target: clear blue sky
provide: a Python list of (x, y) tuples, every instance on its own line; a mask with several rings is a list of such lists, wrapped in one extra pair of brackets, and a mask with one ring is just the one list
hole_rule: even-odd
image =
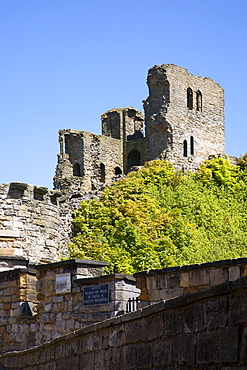
[(0, 156), (0, 182), (20, 181), (52, 188), (52, 179), (55, 169), (58, 149), (57, 133), (59, 129), (69, 128), (88, 131), (101, 134), (100, 115), (109, 109), (126, 106), (133, 106), (142, 111), (142, 100), (147, 97), (146, 77), (148, 69), (157, 64), (173, 63), (188, 69), (193, 74), (212, 78), (225, 89), (226, 139), (226, 150), (229, 155), (239, 156), (247, 152), (247, 121), (245, 111), (247, 104), (247, 53), (247, 0), (48, 0), (0, 0), (0, 123), (1, 133)]

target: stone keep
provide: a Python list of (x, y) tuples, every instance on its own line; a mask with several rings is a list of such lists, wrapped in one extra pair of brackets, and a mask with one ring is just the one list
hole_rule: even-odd
[(147, 161), (158, 159), (166, 159), (178, 169), (197, 169), (202, 161), (214, 155), (224, 156), (225, 152), (224, 121), (224, 91), (218, 84), (208, 78), (194, 76), (185, 69), (171, 64), (155, 66), (148, 71), (147, 83), (149, 88), (149, 97), (144, 101), (145, 119), (145, 137), (144, 134), (142, 113), (131, 107), (127, 108), (119, 108), (108, 111), (101, 116), (102, 124), (102, 135), (97, 135), (83, 131), (77, 131), (68, 129), (59, 131), (60, 152), (54, 182), (55, 188), (63, 190), (68, 189), (89, 191), (97, 189), (99, 184), (112, 182), (116, 176), (127, 173), (131, 167), (143, 165)]
[(196, 169), (202, 161), (213, 155), (225, 155), (224, 120), (224, 91), (220, 86), (210, 79), (191, 75), (186, 69), (173, 65), (169, 64), (167, 65), (155, 66), (149, 70), (147, 81), (149, 89), (149, 96), (144, 102), (146, 129), (146, 138), (147, 142), (146, 151), (146, 157), (148, 161), (156, 159), (166, 159), (172, 163), (179, 169)]

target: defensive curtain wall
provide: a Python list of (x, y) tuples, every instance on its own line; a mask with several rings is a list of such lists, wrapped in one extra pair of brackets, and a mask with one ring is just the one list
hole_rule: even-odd
[[(107, 319), (57, 338), (35, 347), (17, 352), (4, 353), (0, 357), (0, 363), (3, 369), (39, 369), (93, 369), (194, 369), (227, 370), (247, 369), (247, 277), (243, 276), (233, 281), (229, 281), (209, 287), (210, 284), (216, 283), (215, 276), (221, 277), (226, 269), (228, 279), (238, 277), (237, 271), (242, 275), (246, 275), (247, 259), (217, 262), (206, 266), (206, 272), (209, 276), (208, 284), (203, 288), (199, 286), (202, 282), (200, 277), (206, 265), (196, 266), (187, 266), (182, 274), (188, 273), (188, 279), (185, 278), (186, 285), (200, 284), (194, 287), (200, 290), (158, 302), (142, 308), (134, 312)], [(89, 291), (75, 293), (67, 292), (51, 295), (51, 301), (47, 308), (47, 314), (55, 304), (66, 302), (63, 297), (75, 294), (83, 296), (83, 300), (89, 301)], [(164, 284), (176, 272), (171, 267), (170, 274), (168, 269), (162, 272)], [(44, 271), (41, 265), (38, 274), (40, 280), (49, 275), (49, 266)], [(62, 265), (50, 266), (51, 276), (59, 271), (59, 267), (65, 268), (66, 263)], [(65, 280), (59, 279), (56, 285), (57, 289), (66, 289)], [(73, 269), (81, 269), (80, 265), (72, 261)], [(161, 282), (161, 271), (158, 272), (157, 287)], [(106, 276), (106, 281), (101, 282), (105, 289), (106, 282), (110, 280)], [(184, 277), (180, 275), (178, 270), (179, 281), (184, 281)], [(90, 268), (95, 271), (93, 264)], [(50, 325), (51, 332), (54, 325)], [(70, 267), (72, 262), (67, 262)], [(50, 290), (54, 289), (53, 285)]]
[[(57, 261), (65, 254), (61, 247), (59, 232), (60, 226), (60, 212), (57, 198), (62, 195), (57, 191), (48, 190), (46, 187), (34, 186), (18, 182), (7, 184), (0, 185), (0, 255), (11, 256), (17, 256), (27, 258), (31, 264)], [(6, 267), (6, 265), (0, 265), (0, 270)]]

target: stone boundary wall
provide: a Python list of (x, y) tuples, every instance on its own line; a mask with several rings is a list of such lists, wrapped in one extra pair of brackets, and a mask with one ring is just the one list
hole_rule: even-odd
[(20, 352), (7, 353), (0, 356), (0, 364), (10, 370), (49, 370), (67, 370), (67, 368), (92, 370), (97, 369), (105, 370), (158, 369), (166, 369), (170, 370), (181, 369), (234, 370), (247, 368), (247, 276), (232, 282), (224, 283), (204, 291), (191, 293), (165, 302), (163, 301), (132, 313), (117, 317), (82, 329), (38, 347)]
[[(107, 262), (77, 259), (62, 261), (56, 263), (37, 265), (33, 268), (28, 267), (28, 261), (21, 257), (11, 257), (7, 256), (0, 261), (0, 268), (10, 268), (10, 270), (0, 271), (0, 353), (8, 351), (36, 346), (92, 324), (126, 312), (126, 304), (129, 298), (134, 299), (131, 303), (131, 310), (136, 309), (136, 297), (140, 294), (140, 290), (135, 286), (135, 277), (128, 275), (120, 274), (102, 275)], [(101, 298), (103, 293), (103, 301)]]
[(191, 265), (179, 266), (144, 271), (134, 274), (136, 281), (136, 286), (142, 290), (139, 299), (141, 306), (145, 306), (152, 303), (177, 297), (189, 293), (201, 290), (205, 290), (224, 282), (237, 280), (238, 278), (247, 276), (247, 258), (241, 258), (237, 259), (231, 259)]

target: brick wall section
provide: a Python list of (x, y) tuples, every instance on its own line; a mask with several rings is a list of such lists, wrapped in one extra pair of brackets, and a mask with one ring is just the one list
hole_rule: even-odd
[(157, 302), (161, 300), (165, 300), (200, 290), (205, 290), (224, 282), (236, 280), (240, 277), (247, 276), (247, 258), (241, 258), (237, 259), (225, 260), (193, 265), (171, 267), (167, 268), (145, 271), (134, 274), (137, 287), (141, 289), (141, 294), (139, 298), (141, 305), (145, 306), (153, 302)]
[(0, 356), (0, 363), (10, 370), (24, 369), (29, 370), (65, 370), (69, 368), (78, 369), (127, 370), (136, 369), (185, 369), (230, 370), (245, 369), (247, 365), (247, 276), (232, 282), (224, 283), (205, 291), (191, 293), (165, 302), (163, 301), (132, 313), (108, 320), (85, 328), (41, 346), (21, 352), (6, 353)]
[(34, 345), (35, 341), (35, 333), (39, 328), (32, 311), (35, 311), (35, 307), (37, 303), (36, 291), (35, 287), (36, 283), (36, 271), (28, 268), (23, 268), (9, 271), (0, 272), (0, 324), (0, 351), (13, 350), (20, 348), (26, 348), (30, 345)]
[(59, 249), (59, 226), (60, 222), (59, 215), (59, 208), (57, 202), (57, 198), (60, 194), (57, 192), (48, 190), (47, 188), (34, 186), (23, 183), (12, 183), (0, 185), (0, 255), (18, 256), (22, 256), (29, 259), (31, 263), (49, 262), (59, 260), (61, 256)]

